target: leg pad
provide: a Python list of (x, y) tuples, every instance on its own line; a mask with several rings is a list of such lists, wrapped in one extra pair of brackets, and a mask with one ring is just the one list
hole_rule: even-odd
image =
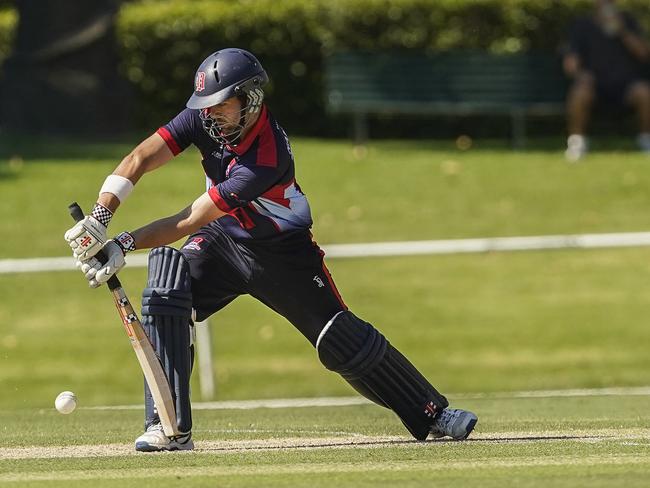
[[(192, 424), (189, 387), (192, 362), (191, 333), (190, 329), (192, 304), (191, 281), (189, 266), (180, 252), (170, 247), (160, 247), (151, 250), (149, 257), (149, 273), (147, 285), (143, 292), (142, 307), (142, 325), (156, 352), (167, 375), (175, 403), (179, 432), (190, 432)], [(156, 421), (157, 415), (148, 389), (145, 384), (145, 424), (150, 424)]]
[(416, 439), (423, 440), (429, 435), (434, 418), (437, 413), (448, 406), (448, 402), (405, 357), (386, 340), (384, 336), (370, 324), (360, 319), (347, 310), (336, 315), (325, 327), (321, 333), (316, 345), (320, 360), (328, 369), (336, 372), (351, 383), (361, 385), (374, 396), (373, 400), (390, 408), (398, 415), (407, 428)]

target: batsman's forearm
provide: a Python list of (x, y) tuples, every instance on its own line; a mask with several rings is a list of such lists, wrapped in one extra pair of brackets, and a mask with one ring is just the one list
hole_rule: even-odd
[(177, 215), (168, 217), (153, 222), (143, 227), (131, 232), (135, 241), (136, 249), (145, 249), (168, 245), (190, 234), (187, 228), (181, 225)]
[(184, 237), (192, 234), (199, 230), (202, 226), (226, 214), (214, 204), (207, 192), (205, 192), (190, 205), (175, 215), (155, 221), (131, 233), (135, 241), (136, 249), (143, 249), (156, 247), (170, 244)]

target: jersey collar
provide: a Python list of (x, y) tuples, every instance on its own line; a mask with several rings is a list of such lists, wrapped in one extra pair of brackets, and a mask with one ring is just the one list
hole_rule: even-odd
[(233, 147), (227, 146), (228, 150), (240, 156), (246, 152), (250, 147), (255, 139), (257, 138), (267, 121), (267, 111), (266, 106), (267, 105), (263, 104), (258, 119), (244, 138), (239, 144)]

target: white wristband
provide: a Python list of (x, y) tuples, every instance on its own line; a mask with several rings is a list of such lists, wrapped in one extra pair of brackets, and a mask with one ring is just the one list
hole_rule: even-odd
[(132, 191), (134, 187), (133, 183), (128, 179), (122, 176), (111, 174), (105, 180), (100, 190), (99, 194), (106, 193), (112, 193), (119, 199), (120, 203), (123, 203)]

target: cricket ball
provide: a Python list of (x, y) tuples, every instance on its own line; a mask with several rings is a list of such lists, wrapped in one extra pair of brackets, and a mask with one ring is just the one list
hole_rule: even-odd
[(69, 391), (64, 391), (57, 396), (55, 400), (55, 407), (60, 413), (64, 414), (68, 414), (74, 411), (76, 407), (77, 401), (76, 396), (73, 392)]

